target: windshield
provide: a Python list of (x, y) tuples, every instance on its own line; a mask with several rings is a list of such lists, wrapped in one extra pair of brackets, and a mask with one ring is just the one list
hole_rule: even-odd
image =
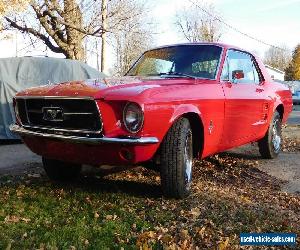
[(189, 77), (202, 78), (215, 79), (221, 54), (222, 48), (212, 45), (182, 45), (178, 46), (175, 46), (151, 50), (144, 53), (128, 72), (127, 75), (138, 76), (155, 76), (157, 75), (163, 77)]

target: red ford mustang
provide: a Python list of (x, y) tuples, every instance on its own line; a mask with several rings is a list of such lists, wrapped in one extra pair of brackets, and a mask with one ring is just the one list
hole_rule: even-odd
[(17, 94), (14, 100), (17, 123), (11, 126), (11, 130), (19, 134), (30, 149), (43, 157), (43, 165), (48, 176), (53, 179), (69, 179), (79, 176), (82, 164), (123, 166), (142, 165), (156, 167), (161, 173), (162, 190), (166, 196), (180, 198), (186, 196), (190, 191), (192, 176), (192, 162), (194, 157), (203, 158), (213, 154), (251, 142), (258, 142), (259, 150), (263, 158), (275, 158), (281, 150), (281, 125), (285, 123), (292, 108), (292, 98), (290, 90), (283, 85), (272, 81), (260, 60), (250, 53), (238, 48), (222, 44), (204, 43), (184, 44), (161, 47), (145, 52), (127, 73), (125, 77), (114, 79), (93, 80), (55, 84), (29, 89)]

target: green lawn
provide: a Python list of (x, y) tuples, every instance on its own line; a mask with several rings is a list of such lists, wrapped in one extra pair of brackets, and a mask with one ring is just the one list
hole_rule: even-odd
[(25, 174), (21, 176), (0, 176), (0, 249), (137, 249), (160, 249), (170, 247), (169, 249), (193, 249), (197, 246), (201, 249), (239, 249), (239, 232), (300, 232), (300, 196), (289, 194), (278, 191), (280, 182), (257, 169), (258, 162), (254, 159), (239, 159), (226, 154), (222, 154), (194, 164), (195, 172), (194, 177), (193, 194), (185, 200), (167, 200), (162, 197), (159, 184), (159, 177), (156, 172), (140, 168), (109, 176), (103, 178), (87, 176), (75, 183), (62, 184), (50, 182), (46, 176), (35, 174)]

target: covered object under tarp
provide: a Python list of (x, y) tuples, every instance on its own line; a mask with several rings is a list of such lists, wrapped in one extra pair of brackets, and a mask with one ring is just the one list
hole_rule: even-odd
[(13, 103), (13, 96), (18, 92), (27, 88), (39, 86), (50, 83), (57, 83), (69, 81), (104, 78), (104, 74), (89, 66), (79, 61), (55, 58), (27, 57), (21, 58), (6, 58), (0, 59), (0, 117), (0, 140), (7, 139), (15, 139), (19, 138), (9, 131), (9, 125), (15, 122), (12, 101)]

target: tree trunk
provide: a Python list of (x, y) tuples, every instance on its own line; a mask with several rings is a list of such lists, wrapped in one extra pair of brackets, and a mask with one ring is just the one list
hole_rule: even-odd
[[(66, 27), (67, 40), (67, 44), (63, 47), (64, 51), (64, 55), (65, 55), (67, 59), (81, 60), (83, 61), (85, 57), (83, 42), (84, 34), (76, 30), (71, 27)], [(64, 18), (67, 23), (71, 23), (78, 27), (82, 27), (83, 25), (82, 14), (78, 5), (75, 0), (64, 0)]]

